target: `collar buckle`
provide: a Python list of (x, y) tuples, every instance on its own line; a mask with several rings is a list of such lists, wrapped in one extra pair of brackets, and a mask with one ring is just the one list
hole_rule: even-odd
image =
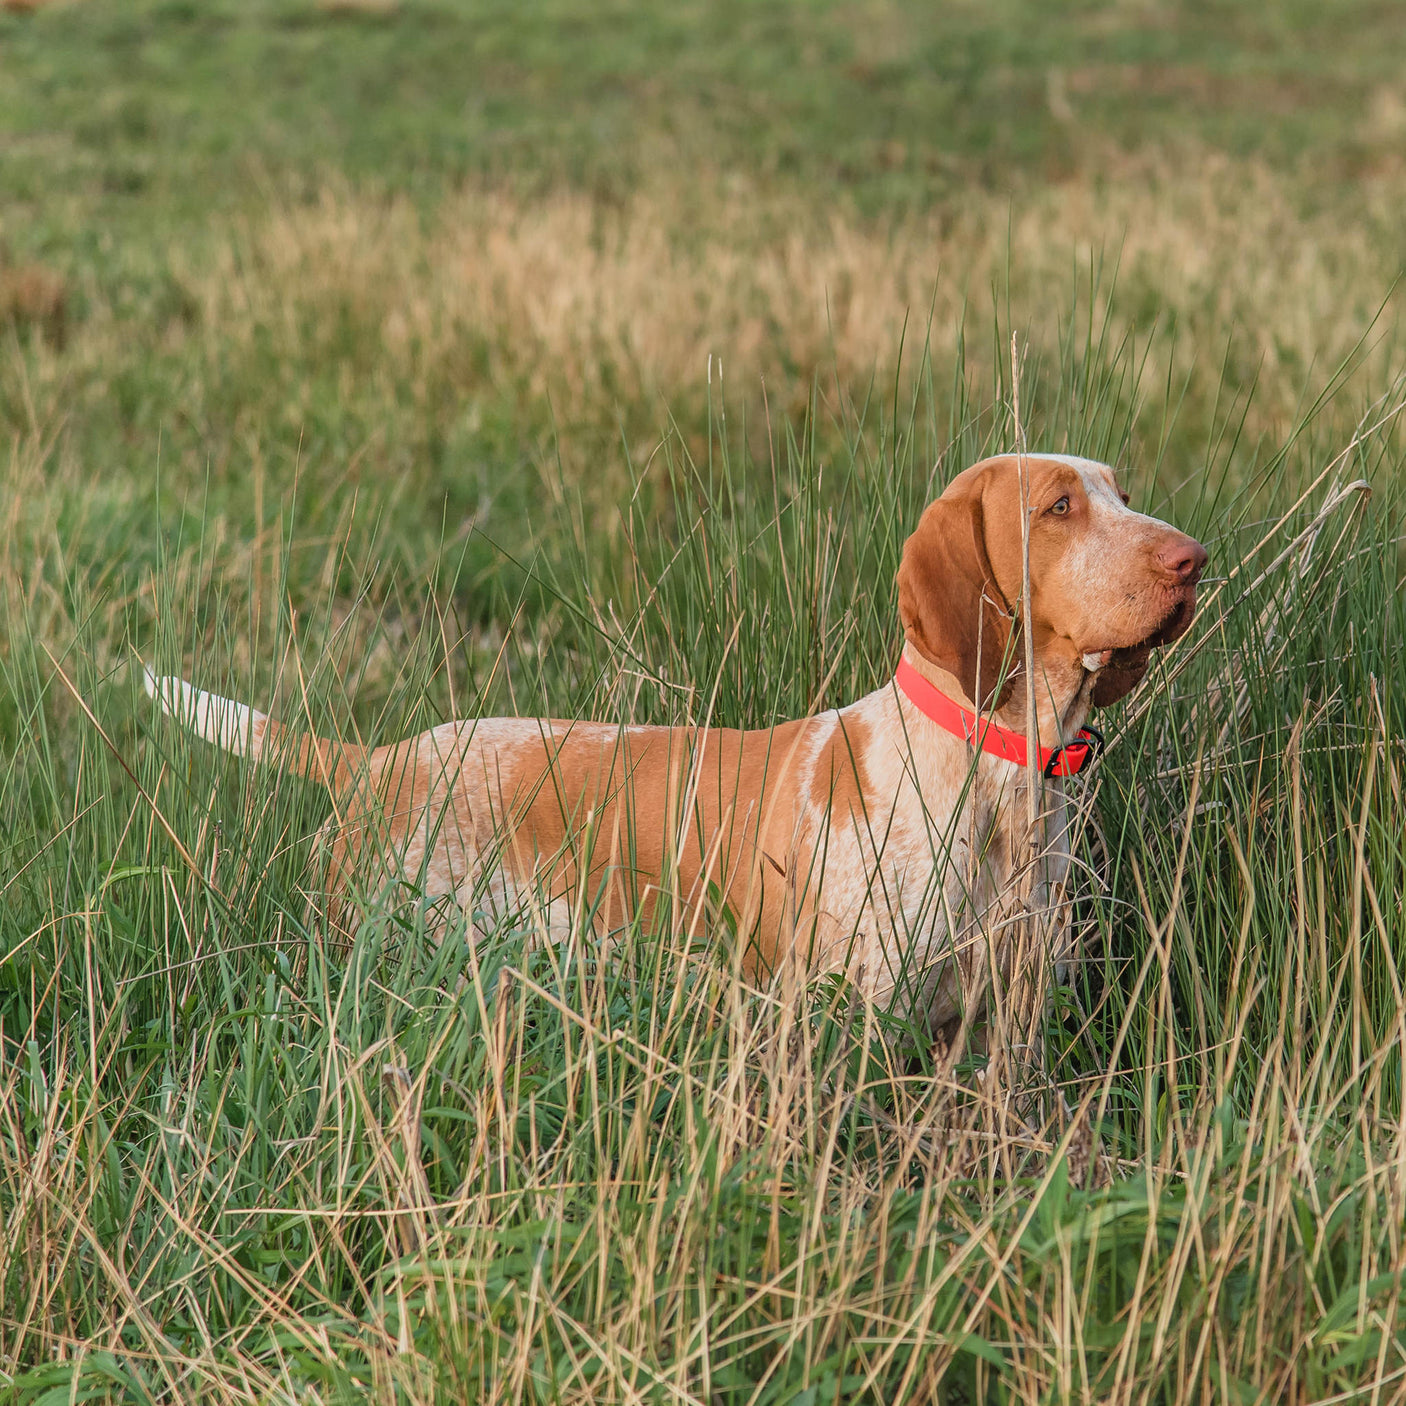
[(1101, 732), (1089, 725), (1080, 728), (1074, 741), (1052, 749), (1043, 773), (1046, 778), (1078, 776), (1089, 763), (1104, 751), (1105, 740)]

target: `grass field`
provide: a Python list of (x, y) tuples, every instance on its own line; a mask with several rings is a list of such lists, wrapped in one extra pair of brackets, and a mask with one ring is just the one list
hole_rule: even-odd
[[(1406, 33), (1392, 4), (899, 4), (525, 5), (420, 0), (63, 0), (0, 18), (0, 1127), (0, 1400), (630, 1402), (1388, 1402), (1406, 1399), (1406, 809), (1401, 292), (1406, 176)], [(607, 958), (587, 936), (544, 948), (530, 911), (469, 944), (463, 915), (431, 943), (423, 902), (367, 904), (349, 951), (322, 942), (301, 886), (326, 794), (217, 754), (157, 718), (139, 683), (143, 661), (322, 730), (384, 741), (449, 717), (496, 711), (761, 726), (877, 687), (897, 657), (894, 568), (919, 509), (963, 464), (1012, 441), (1008, 340), (1016, 334), (1029, 442), (1122, 464), (1136, 503), (1198, 534), (1212, 554), (1198, 625), (1105, 721), (1113, 744), (1090, 784), (1082, 965), (1048, 1019), (1051, 1087), (1016, 1107), (962, 1066), (952, 1073), (840, 986), (753, 988), (737, 972), (725, 933), (625, 931)]]

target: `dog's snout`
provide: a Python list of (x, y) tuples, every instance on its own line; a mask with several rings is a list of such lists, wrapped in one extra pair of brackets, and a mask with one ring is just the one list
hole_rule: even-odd
[(1203, 546), (1193, 538), (1178, 534), (1176, 538), (1162, 547), (1157, 554), (1157, 562), (1169, 576), (1180, 585), (1195, 585), (1207, 561), (1207, 554)]

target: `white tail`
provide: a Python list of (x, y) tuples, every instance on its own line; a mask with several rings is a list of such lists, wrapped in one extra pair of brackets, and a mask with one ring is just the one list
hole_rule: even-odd
[(239, 702), (200, 690), (184, 680), (173, 676), (157, 677), (149, 668), (144, 670), (145, 691), (158, 702), (165, 713), (205, 740), (235, 754), (258, 760), (269, 759), (283, 768), (331, 785), (338, 771), (351, 760), (350, 752), (360, 756), (362, 750), (312, 736), (290, 741), (283, 728), (265, 714)]
[(268, 721), (267, 716), (241, 703), (200, 690), (184, 680), (171, 676), (157, 678), (150, 669), (144, 669), (144, 682), (147, 693), (157, 700), (165, 713), (206, 740), (237, 754), (258, 757)]

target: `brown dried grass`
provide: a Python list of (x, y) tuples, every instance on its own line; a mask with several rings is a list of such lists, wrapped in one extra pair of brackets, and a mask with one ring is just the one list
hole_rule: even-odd
[(1093, 315), (1119, 335), (1139, 329), (1151, 336), (1143, 376), (1149, 389), (1164, 383), (1169, 367), (1208, 358), (1208, 380), (1218, 384), (1222, 348), (1242, 381), (1259, 375), (1258, 427), (1277, 425), (1302, 398), (1309, 368), (1336, 365), (1367, 335), (1398, 267), (1391, 228), (1406, 182), (1393, 174), (1360, 185), (1349, 209), (1302, 210), (1295, 187), (1263, 167), (1201, 154), (1126, 163), (1114, 181), (1079, 180), (1038, 190), (1017, 201), (977, 192), (956, 208), (884, 221), (837, 209), (819, 216), (783, 198), (735, 188), (710, 204), (691, 193), (656, 186), (615, 207), (570, 190), (534, 198), (471, 188), (448, 199), (426, 220), (405, 200), (382, 201), (332, 187), (311, 205), (283, 206), (228, 231), (206, 267), (189, 274), (207, 338), (282, 337), (290, 354), (350, 319), (370, 332), (389, 369), (413, 388), (462, 377), (466, 343), (484, 346), (483, 377), (514, 394), (550, 395), (561, 414), (574, 419), (636, 400), (688, 398), (720, 358), (733, 386), (753, 387), (760, 375), (785, 402), (803, 398), (816, 375), (853, 386), (892, 370), (900, 343), (952, 347), (970, 301), (1009, 296), (1018, 322), (1037, 322), (1069, 304), (1070, 290), (1097, 268)]

